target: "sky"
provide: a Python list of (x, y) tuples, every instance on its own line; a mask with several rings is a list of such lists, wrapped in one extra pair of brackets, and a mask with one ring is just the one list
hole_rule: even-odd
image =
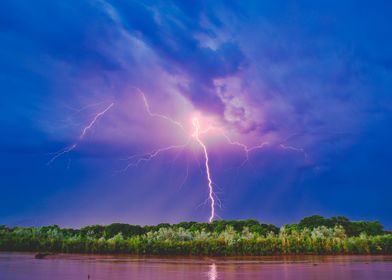
[[(326, 216), (344, 215), (354, 220), (379, 220), (388, 228), (392, 228), (392, 176), (390, 160), (392, 156), (392, 31), (391, 4), (387, 1), (160, 1), (105, 0), (30, 1), (2, 1), (0, 11), (0, 224), (27, 226), (55, 224), (72, 227), (119, 222), (138, 224), (187, 221), (207, 221), (212, 213), (204, 151), (198, 140), (206, 147), (215, 203), (215, 219), (254, 219), (279, 225), (298, 222), (303, 217), (315, 214)], [(197, 135), (194, 119), (199, 120), (200, 130)]]

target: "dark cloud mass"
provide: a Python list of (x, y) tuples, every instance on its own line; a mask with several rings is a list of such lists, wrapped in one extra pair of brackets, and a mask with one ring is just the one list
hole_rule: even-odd
[[(323, 3), (312, 1), (290, 2), (284, 1), (133, 1), (125, 0), (47, 1), (43, 0), (30, 2), (16, 0), (0, 3), (0, 124), (2, 128), (0, 151), (1, 196), (0, 201), (0, 224), (49, 224), (79, 225), (120, 221), (134, 223), (153, 223), (184, 220), (204, 220), (208, 215), (208, 206), (197, 207), (206, 199), (205, 181), (196, 161), (201, 159), (197, 149), (192, 152), (169, 152), (153, 161), (115, 176), (116, 171), (124, 167), (123, 159), (131, 154), (183, 142), (185, 136), (171, 124), (148, 116), (137, 88), (145, 92), (153, 111), (169, 115), (188, 127), (190, 116), (196, 112), (214, 120), (236, 140), (252, 145), (268, 142), (267, 146), (251, 153), (248, 164), (239, 169), (244, 156), (238, 146), (234, 147), (218, 137), (205, 140), (210, 147), (211, 167), (223, 207), (217, 211), (225, 219), (252, 218), (275, 223), (293, 222), (304, 215), (317, 213), (325, 215), (346, 215), (354, 219), (378, 219), (388, 226), (392, 226), (390, 198), (392, 178), (388, 169), (391, 156), (392, 84), (392, 43), (390, 5), (386, 2), (331, 1)], [(50, 154), (74, 142), (91, 117), (113, 101), (116, 106), (96, 124), (76, 150), (48, 166)], [(183, 184), (185, 173), (189, 178)]]
[(245, 58), (238, 44), (229, 39), (218, 43), (215, 49), (204, 45), (202, 41), (197, 39), (199, 35), (214, 40), (217, 36), (211, 28), (216, 26), (213, 23), (211, 27), (202, 25), (202, 17), (209, 18), (200, 4), (191, 5), (174, 3), (163, 8), (161, 4), (149, 5), (131, 1), (113, 1), (113, 8), (120, 18), (120, 23), (127, 31), (145, 42), (162, 59), (161, 66), (171, 73), (185, 76), (190, 81), (184, 86), (180, 86), (181, 91), (194, 105), (208, 111), (216, 110), (218, 114), (223, 112), (223, 103), (216, 96), (213, 84), (213, 79), (229, 77), (237, 74), (244, 63)]

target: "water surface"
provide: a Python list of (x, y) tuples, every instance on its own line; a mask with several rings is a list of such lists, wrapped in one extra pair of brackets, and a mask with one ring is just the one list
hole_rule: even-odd
[(392, 256), (323, 256), (266, 257), (228, 258), (214, 258), (202, 257), (198, 258), (114, 256), (78, 255), (65, 255), (61, 254), (48, 257), (44, 259), (35, 259), (32, 253), (0, 253), (0, 280), (51, 280), (56, 279), (67, 280), (88, 279), (95, 280), (150, 279), (205, 279), (209, 280), (224, 279), (266, 279), (270, 280), (287, 279), (319, 280), (328, 279), (338, 280), (342, 279), (349, 280), (392, 279)]

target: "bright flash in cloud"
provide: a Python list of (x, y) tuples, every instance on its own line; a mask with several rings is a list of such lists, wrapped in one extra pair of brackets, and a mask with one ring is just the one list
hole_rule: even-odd
[[(239, 147), (244, 153), (245, 158), (241, 166), (244, 166), (249, 159), (249, 154), (254, 151), (270, 145), (268, 141), (256, 145), (250, 146), (238, 141), (232, 140), (223, 126), (218, 125), (209, 118), (199, 113), (193, 114), (189, 121), (191, 124), (189, 132), (184, 124), (166, 115), (152, 111), (148, 100), (145, 94), (139, 88), (135, 88), (141, 96), (145, 110), (150, 118), (159, 118), (171, 124), (187, 136), (187, 140), (183, 144), (169, 145), (147, 152), (132, 155), (127, 158), (128, 163), (122, 171), (124, 172), (130, 168), (139, 166), (141, 163), (150, 161), (157, 157), (162, 153), (174, 150), (191, 148), (192, 143), (199, 146), (203, 156), (204, 164), (204, 169), (205, 179), (208, 191), (208, 196), (207, 200), (210, 204), (210, 214), (208, 220), (210, 223), (217, 217), (216, 212), (216, 203), (218, 199), (214, 190), (214, 186), (211, 162), (209, 155), (209, 148), (204, 139), (208, 137), (214, 133), (219, 135), (230, 145)], [(54, 154), (48, 163), (52, 163), (58, 158), (76, 149), (81, 141), (85, 138), (86, 134), (92, 129), (99, 119), (103, 117), (115, 104), (111, 103), (102, 111), (96, 113), (92, 119), (82, 130), (78, 140), (74, 143)], [(282, 149), (300, 152), (304, 152), (301, 148), (285, 145), (281, 143), (278, 147)], [(184, 181), (187, 179), (189, 169)]]

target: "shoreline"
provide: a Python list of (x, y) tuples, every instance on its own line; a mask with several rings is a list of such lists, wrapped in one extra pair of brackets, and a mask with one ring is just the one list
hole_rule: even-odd
[(302, 253), (288, 254), (281, 254), (259, 255), (190, 255), (168, 254), (149, 254), (105, 253), (76, 253), (54, 252), (47, 252), (25, 251), (0, 251), (0, 254), (30, 254), (28, 255), (48, 254), (41, 259), (47, 259), (61, 257), (74, 256), (95, 257), (110, 258), (108, 257), (123, 258), (152, 258), (183, 259), (208, 259), (212, 258), (223, 259), (261, 259), (265, 258), (276, 259), (290, 258), (288, 259), (301, 258), (309, 258), (313, 257), (320, 258), (328, 258), (351, 257), (371, 257), (390, 258), (392, 262), (392, 254), (355, 254), (349, 253), (327, 254)]

